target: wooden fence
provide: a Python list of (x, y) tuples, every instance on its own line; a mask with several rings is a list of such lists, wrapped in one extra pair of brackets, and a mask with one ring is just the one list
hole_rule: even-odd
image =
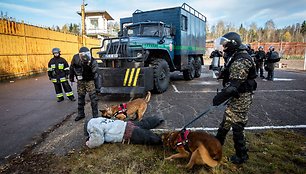
[[(54, 31), (39, 27), (21, 23), (0, 19), (0, 80), (29, 75), (46, 71), (48, 62), (53, 56), (51, 52), (52, 48), (57, 47), (61, 49), (61, 55), (65, 58), (69, 64), (74, 54), (78, 52), (79, 48), (83, 45), (82, 42), (82, 37), (70, 34), (59, 32)], [(84, 45), (90, 48), (100, 45), (100, 40), (91, 38), (84, 38)]]

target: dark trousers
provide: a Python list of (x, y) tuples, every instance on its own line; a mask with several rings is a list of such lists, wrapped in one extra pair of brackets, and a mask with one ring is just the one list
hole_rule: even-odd
[(263, 77), (263, 62), (256, 62), (256, 67), (257, 75), (260, 71), (260, 77)]
[(274, 78), (274, 70), (269, 70), (271, 71), (268, 71), (267, 79), (269, 80), (273, 80)]
[(62, 88), (63, 88), (65, 92), (67, 97), (69, 98), (73, 97), (72, 89), (68, 82), (69, 81), (64, 81), (66, 82), (58, 83), (53, 83), (55, 88), (55, 93), (56, 91), (57, 98), (62, 98), (64, 97)]
[(274, 78), (274, 63), (267, 63), (267, 69), (268, 75), (267, 76), (267, 80), (273, 80)]
[(163, 121), (163, 119), (156, 117), (146, 117), (141, 120), (142, 121), (137, 122), (133, 122), (136, 127), (133, 131), (130, 140), (132, 144), (136, 144), (155, 145), (162, 145), (162, 142), (161, 137), (149, 130), (150, 129), (154, 128), (161, 124)]

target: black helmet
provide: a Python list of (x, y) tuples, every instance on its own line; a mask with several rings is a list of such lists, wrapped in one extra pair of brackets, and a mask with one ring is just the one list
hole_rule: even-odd
[(258, 49), (259, 50), (263, 50), (265, 48), (263, 46), (259, 46)]
[(270, 51), (274, 51), (275, 50), (274, 46), (270, 46), (269, 49)]
[(79, 50), (79, 56), (82, 62), (85, 63), (89, 63), (91, 59), (91, 55), (89, 49), (86, 47), (81, 47)]
[(58, 48), (53, 48), (52, 50), (52, 54), (56, 53), (60, 53), (60, 49)]
[[(55, 57), (59, 57), (60, 55), (60, 49), (58, 48), (54, 48), (52, 49), (52, 53)], [(55, 55), (56, 54), (58, 55)]]
[(223, 39), (222, 44), (224, 48), (224, 51), (229, 52), (235, 51), (236, 50), (240, 47), (242, 43), (240, 35), (235, 32), (229, 32), (222, 36)]
[(86, 47), (82, 47), (79, 49), (79, 53), (84, 52), (89, 52), (89, 49)]

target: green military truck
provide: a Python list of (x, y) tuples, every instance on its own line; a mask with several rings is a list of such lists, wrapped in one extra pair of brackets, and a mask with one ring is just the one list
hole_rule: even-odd
[(177, 71), (183, 72), (184, 80), (191, 80), (201, 76), (201, 67), (204, 63), (202, 57), (205, 53), (206, 35), (206, 17), (196, 10), (185, 3), (182, 6), (178, 7), (147, 11), (136, 10), (131, 17), (120, 19), (120, 28), (119, 37), (104, 39), (101, 47), (92, 48), (91, 51), (97, 52), (99, 56), (97, 59), (99, 63), (99, 77), (98, 81), (99, 91), (103, 94), (143, 94), (150, 90), (157, 93), (162, 93), (166, 91), (169, 85), (170, 77), (170, 72)]

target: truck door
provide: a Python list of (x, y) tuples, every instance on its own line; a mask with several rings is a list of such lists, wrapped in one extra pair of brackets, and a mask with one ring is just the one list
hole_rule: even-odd
[(170, 27), (165, 26), (163, 27), (164, 29), (163, 34), (164, 32), (164, 37), (165, 43), (164, 43), (167, 48), (168, 46), (168, 50), (172, 61), (173, 61), (174, 55), (174, 44), (173, 40), (171, 36), (171, 31)]

